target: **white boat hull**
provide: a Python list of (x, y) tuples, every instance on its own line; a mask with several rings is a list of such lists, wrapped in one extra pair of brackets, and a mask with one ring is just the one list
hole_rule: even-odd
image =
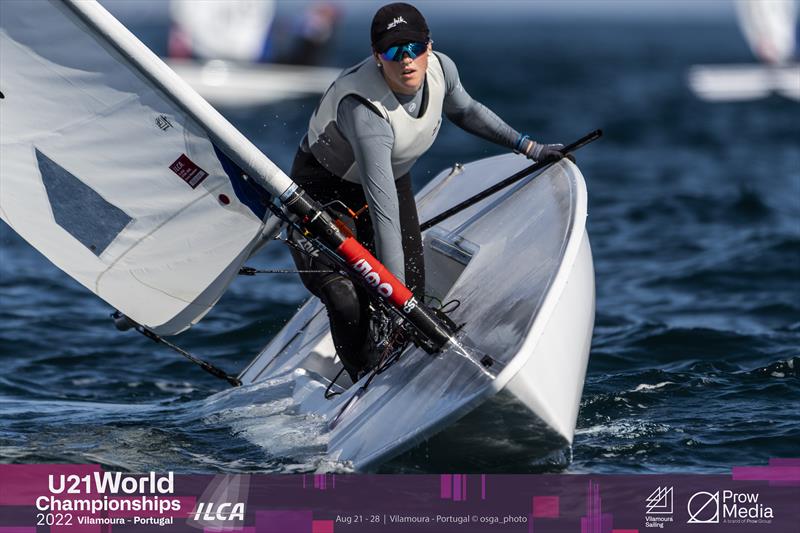
[(271, 64), (249, 64), (215, 60), (206, 62), (170, 59), (165, 60), (169, 67), (173, 70), (204, 98), (215, 105), (230, 107), (244, 107), (267, 104), (283, 100), (320, 95), (327, 89), (340, 73), (342, 69), (327, 67)]
[[(581, 240), (578, 256), (549, 322), (545, 327), (541, 338), (531, 346), (531, 354), (522, 368), (507, 384), (506, 389), (560, 435), (570, 442), (573, 438), (591, 343), (595, 309), (595, 294), (593, 262), (587, 234)], [(572, 354), (558, 364), (554, 364), (553, 358), (563, 354)]]
[(800, 65), (792, 64), (777, 66), (773, 66), (758, 64), (744, 64), (740, 65), (698, 65), (691, 68), (688, 77), (689, 85), (693, 92), (701, 99), (714, 102), (739, 101), (762, 99), (774, 94), (793, 100), (800, 101)]
[[(449, 315), (463, 327), (459, 335), (461, 347), (449, 345), (435, 358), (412, 346), (399, 361), (374, 379), (367, 390), (339, 416), (343, 407), (360, 386), (351, 386), (330, 401), (323, 398), (323, 391), (340, 368), (329, 333), (327, 316), (319, 300), (311, 298), (241, 375), (244, 385), (293, 376), (293, 396), (300, 412), (315, 414), (334, 424), (329, 431), (327, 446), (330, 459), (351, 463), (358, 470), (369, 469), (445, 428), (503, 389), (508, 392), (566, 444), (572, 441), (587, 366), (594, 316), (594, 275), (591, 253), (585, 227), (587, 199), (584, 181), (577, 167), (565, 159), (533, 179), (527, 179), (484, 200), (425, 232), (427, 293), (446, 301), (457, 298), (462, 304)], [(424, 221), (528, 165), (527, 159), (509, 154), (472, 163), (455, 172), (442, 173), (417, 195), (420, 219)], [(494, 363), (486, 369), (479, 361), (489, 355)]]

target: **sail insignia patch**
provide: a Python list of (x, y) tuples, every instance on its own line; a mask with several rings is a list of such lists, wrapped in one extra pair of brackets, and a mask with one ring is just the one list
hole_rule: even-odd
[(35, 152), (42, 179), (56, 223), (93, 253), (99, 257), (132, 220), (128, 214), (109, 202), (88, 185), (38, 150), (36, 148)]
[(169, 168), (189, 185), (194, 190), (209, 174), (188, 158), (185, 154), (182, 154)]

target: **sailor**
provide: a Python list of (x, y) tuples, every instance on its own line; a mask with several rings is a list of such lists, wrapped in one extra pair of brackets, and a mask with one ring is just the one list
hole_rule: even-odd
[[(461, 84), (456, 66), (449, 57), (433, 49), (428, 26), (424, 17), (414, 6), (404, 3), (393, 3), (381, 7), (374, 16), (371, 27), (372, 55), (342, 73), (325, 93), (310, 120), (308, 132), (301, 142), (291, 170), (291, 177), (317, 200), (346, 222), (359, 241), (366, 247), (422, 301), (425, 285), (422, 241), (410, 173), (412, 166), (432, 145), (440, 128), (443, 115), (462, 129), (538, 161), (561, 158), (560, 144), (543, 144), (517, 132), (486, 107), (472, 99)], [(370, 308), (368, 295), (365, 289), (337, 272), (323, 272), (330, 267), (296, 231), (289, 237), (296, 244), (291, 253), (300, 270), (324, 271), (300, 273), (304, 285), (323, 302), (328, 312), (332, 336), (337, 353), (354, 382), (375, 363), (374, 342), (370, 341)]]

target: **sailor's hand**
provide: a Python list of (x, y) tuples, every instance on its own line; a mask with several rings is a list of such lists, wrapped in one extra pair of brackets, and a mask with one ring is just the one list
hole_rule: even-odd
[(559, 160), (564, 157), (560, 151), (565, 146), (562, 144), (545, 144), (530, 140), (523, 152), (527, 158), (537, 162), (554, 162)]

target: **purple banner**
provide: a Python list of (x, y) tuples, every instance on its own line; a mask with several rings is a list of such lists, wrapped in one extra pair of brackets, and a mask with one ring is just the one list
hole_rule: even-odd
[(146, 531), (176, 532), (306, 533), (411, 532), (629, 533), (650, 531), (695, 532), (800, 532), (800, 459), (774, 459), (766, 466), (733, 467), (731, 475), (512, 475), (450, 474), (437, 476), (319, 475), (178, 475), (168, 472), (127, 473), (109, 472), (92, 465), (0, 465), (0, 533), (120, 533)]

